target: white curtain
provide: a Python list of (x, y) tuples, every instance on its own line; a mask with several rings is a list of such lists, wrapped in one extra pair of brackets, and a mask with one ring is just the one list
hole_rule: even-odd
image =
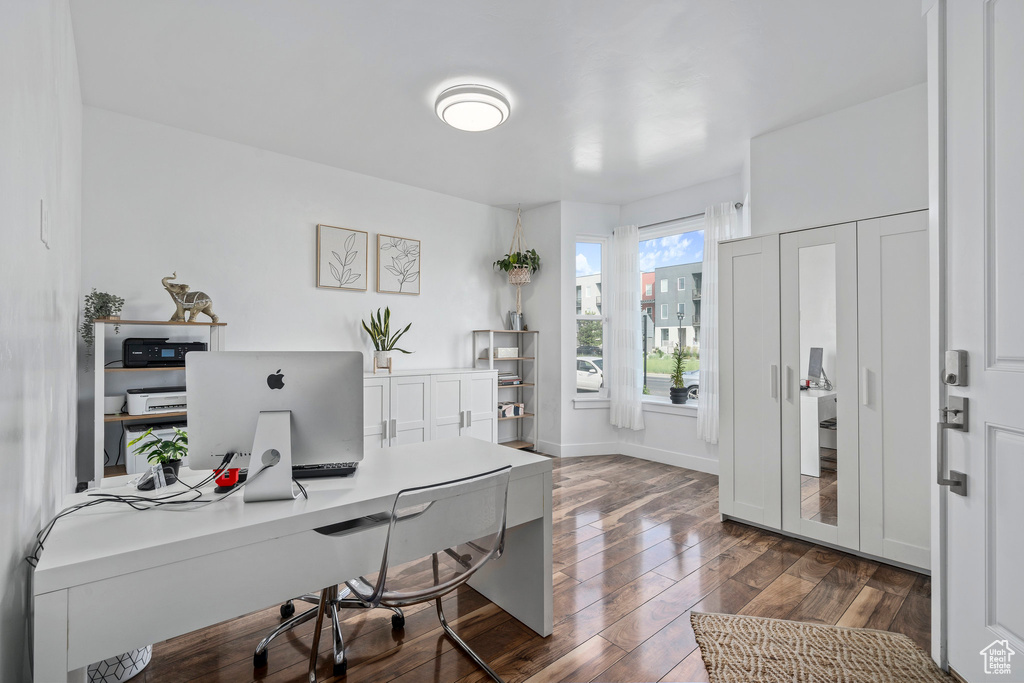
[(642, 364), (640, 291), (642, 286), (638, 260), (638, 231), (635, 225), (616, 228), (613, 232), (611, 248), (611, 280), (612, 290), (611, 305), (608, 310), (610, 338), (606, 344), (612, 363), (612, 375), (609, 383), (611, 424), (618, 427), (640, 430), (644, 428), (642, 405), (642, 387), (641, 370)]
[(717, 444), (719, 436), (719, 400), (718, 309), (718, 242), (743, 236), (744, 229), (737, 211), (732, 203), (724, 203), (706, 208), (705, 217), (701, 295), (700, 362), (700, 382), (698, 408), (698, 425), (701, 438), (712, 444)]

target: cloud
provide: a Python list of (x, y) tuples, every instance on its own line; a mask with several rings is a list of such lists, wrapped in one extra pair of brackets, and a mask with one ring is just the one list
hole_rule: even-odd
[(576, 275), (577, 277), (589, 275), (595, 272), (588, 262), (587, 258), (581, 253), (577, 253), (576, 258)]

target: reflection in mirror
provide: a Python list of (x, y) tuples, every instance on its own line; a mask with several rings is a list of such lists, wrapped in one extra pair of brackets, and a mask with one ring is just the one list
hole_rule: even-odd
[(800, 248), (798, 260), (799, 266), (800, 356), (801, 368), (807, 373), (801, 383), (800, 400), (801, 484), (801, 518), (836, 526), (838, 506), (837, 420), (837, 387), (833, 385), (836, 363), (836, 264), (834, 243)]

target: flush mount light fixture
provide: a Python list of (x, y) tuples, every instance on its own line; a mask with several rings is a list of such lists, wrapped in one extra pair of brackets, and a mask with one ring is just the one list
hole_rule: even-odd
[(474, 132), (489, 130), (503, 123), (510, 115), (510, 105), (508, 99), (500, 92), (490, 87), (478, 85), (459, 85), (444, 90), (438, 97), (435, 104), (435, 111), (441, 120), (459, 130)]

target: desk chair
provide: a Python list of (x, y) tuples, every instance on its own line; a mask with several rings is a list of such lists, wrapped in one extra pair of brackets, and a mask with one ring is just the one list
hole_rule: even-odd
[[(320, 595), (309, 665), (308, 681), (316, 683), (316, 668), (319, 642), (324, 616), (329, 610), (333, 624), (334, 650), (334, 675), (343, 675), (347, 668), (343, 639), (337, 616), (339, 608), (388, 608), (400, 615), (402, 607), (435, 600), (438, 618), (446, 636), (498, 683), (504, 682), (450, 627), (443, 612), (442, 597), (464, 584), (485, 562), (499, 557), (503, 551), (506, 526), (507, 496), (511, 465), (482, 474), (429, 486), (407, 489), (398, 493), (388, 520), (388, 530), (380, 569), (374, 581), (363, 577), (346, 582), (343, 592), (336, 586), (326, 587)], [(427, 585), (416, 585), (422, 574), (414, 574), (404, 577), (388, 577), (389, 566), (423, 557), (425, 553), (431, 553), (431, 582)]]

